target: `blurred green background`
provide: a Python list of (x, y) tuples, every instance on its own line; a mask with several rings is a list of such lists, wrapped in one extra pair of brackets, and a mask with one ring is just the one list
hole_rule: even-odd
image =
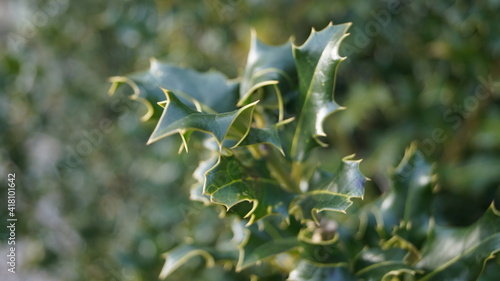
[[(0, 5), (0, 129), (1, 220), (6, 221), (6, 173), (15, 172), (17, 176), (17, 237), (18, 275), (7, 274), (4, 261), (0, 273), (1, 280), (157, 280), (163, 261), (160, 254), (189, 239), (208, 242), (219, 238), (227, 227), (214, 209), (189, 201), (189, 186), (194, 182), (191, 176), (200, 155), (177, 156), (178, 139), (167, 139), (149, 146), (144, 145), (155, 124), (138, 120), (145, 108), (127, 98), (129, 88), (112, 97), (106, 94), (109, 87), (108, 78), (147, 68), (151, 57), (203, 71), (214, 68), (234, 79), (242, 72), (249, 46), (251, 28), (255, 29), (260, 39), (269, 44), (281, 44), (292, 36), (297, 45), (305, 41), (312, 27), (322, 30), (331, 20), (335, 23), (352, 22), (351, 33), (339, 53), (349, 57), (341, 66), (337, 79), (336, 100), (349, 109), (335, 114), (328, 124), (331, 146), (325, 153), (332, 158), (355, 153), (364, 160), (361, 169), (372, 180), (367, 187), (368, 199), (388, 188), (387, 170), (399, 161), (406, 147), (414, 140), (428, 159), (435, 162), (439, 189), (436, 211), (438, 224), (466, 225), (478, 218), (494, 198), (500, 199), (500, 1), (363, 1), (235, 0), (171, 1), (65, 0), (3, 1)], [(218, 266), (205, 270), (202, 259), (195, 259), (173, 274), (170, 280), (249, 280), (244, 274), (234, 274)], [(6, 251), (6, 229), (0, 231), (2, 257)]]

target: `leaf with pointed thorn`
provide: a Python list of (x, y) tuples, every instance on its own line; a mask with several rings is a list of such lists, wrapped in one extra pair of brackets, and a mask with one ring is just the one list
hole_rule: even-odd
[(330, 175), (330, 180), (322, 180), (326, 182), (323, 186), (317, 188), (315, 187), (311, 188), (311, 191), (299, 195), (292, 203), (291, 212), (295, 212), (304, 220), (313, 220), (318, 223), (317, 214), (324, 211), (333, 211), (345, 213), (348, 207), (352, 205), (352, 198), (362, 198), (364, 193), (364, 184), (367, 179), (359, 170), (359, 165), (360, 161), (351, 160), (353, 156), (348, 156), (343, 159), (341, 164), (334, 175)]
[(199, 165), (194, 172), (193, 176), (196, 181), (191, 187), (190, 192), (190, 199), (196, 201), (202, 202), (206, 204), (210, 203), (210, 196), (203, 194), (204, 185), (206, 172), (211, 169), (215, 166), (218, 160), (218, 155), (214, 153), (211, 157), (206, 160), (200, 162)]
[(325, 225), (313, 229), (305, 228), (301, 230), (298, 237), (302, 251), (301, 252), (301, 258), (315, 263), (319, 265), (324, 265), (336, 266), (347, 265), (347, 259), (343, 252), (339, 247), (339, 236), (336, 232), (335, 225), (334, 223), (331, 225)]
[(408, 265), (401, 261), (388, 261), (375, 264), (360, 271), (355, 275), (365, 281), (381, 281), (404, 280), (416, 280), (412, 277), (418, 272), (412, 267)]
[(300, 195), (292, 202), (292, 206), (290, 210), (291, 213), (296, 213), (301, 219), (305, 221), (309, 220), (313, 220), (317, 223), (319, 223), (317, 216), (318, 213), (325, 211), (333, 211), (345, 213), (348, 207), (352, 205), (352, 201), (351, 201), (349, 196), (345, 195), (337, 194), (327, 191), (313, 191)]
[(418, 280), (422, 281), (447, 280), (456, 280), (460, 281), (473, 280), (477, 280), (482, 273), (484, 269), (486, 261), (492, 258), (500, 253), (500, 212), (496, 210), (493, 203), (490, 207), (480, 219), (473, 224), (467, 227), (455, 228), (440, 226), (436, 226), (430, 234), (422, 250), (422, 260), (416, 265), (419, 269), (432, 270)]
[(160, 279), (165, 279), (173, 272), (178, 268), (185, 263), (190, 259), (195, 256), (200, 256), (204, 257), (206, 261), (207, 267), (212, 267), (215, 263), (213, 256), (209, 253), (207, 249), (193, 245), (189, 244), (185, 244), (171, 250), (163, 255), (165, 259), (165, 263), (163, 267), (159, 276)]
[(432, 166), (428, 163), (420, 152), (416, 150), (416, 146), (411, 146), (406, 152), (401, 162), (393, 171), (391, 177), (393, 181), (391, 190), (382, 197), (371, 208), (370, 212), (374, 215), (377, 226), (374, 226), (383, 238), (387, 239), (396, 234), (397, 238), (405, 240), (418, 249), (428, 235), (431, 213), (432, 185)]
[(251, 266), (264, 259), (290, 250), (299, 246), (296, 234), (293, 230), (293, 227), (285, 226), (285, 228), (277, 227), (268, 222), (264, 221), (261, 227), (254, 225), (247, 227), (241, 224), (237, 225), (245, 235), (239, 246), (239, 257), (237, 265), (237, 272)]
[(235, 141), (235, 147), (244, 139), (249, 132), (252, 120), (253, 112), (257, 102), (252, 103), (232, 112), (211, 114), (200, 112), (185, 105), (172, 92), (165, 90), (165, 94), (167, 98), (164, 111), (155, 129), (148, 142), (152, 143), (162, 138), (178, 133), (182, 137), (184, 146), (187, 150), (187, 145), (186, 134), (190, 134), (193, 131), (200, 131), (212, 134), (221, 149), (225, 141), (227, 139)]
[[(377, 280), (389, 281), (396, 277), (407, 276), (405, 275), (414, 276), (418, 272), (420, 272), (404, 261), (407, 251), (399, 248), (392, 248), (384, 250), (377, 248), (365, 248), (357, 256), (355, 268), (356, 275), (363, 280), (370, 281), (379, 281)], [(402, 280), (415, 280), (408, 277), (409, 279), (399, 279)]]
[(271, 100), (271, 102), (263, 102), (263, 104), (270, 104), (278, 107), (281, 116), (283, 109), (283, 101), (282, 94), (291, 92), (297, 87), (297, 74), (293, 56), (291, 43), (289, 42), (279, 46), (272, 46), (266, 45), (259, 41), (254, 30), (252, 32), (251, 45), (247, 61), (240, 88), (240, 98), (238, 105), (248, 104), (251, 96), (260, 88), (267, 87), (268, 97), (264, 97), (258, 98), (264, 101)]
[(221, 73), (214, 71), (202, 73), (190, 69), (162, 63), (155, 59), (151, 59), (149, 70), (135, 73), (125, 76), (111, 77), (109, 81), (113, 83), (108, 93), (113, 94), (120, 85), (125, 83), (131, 86), (134, 92), (130, 98), (141, 101), (147, 106), (148, 111), (143, 118), (145, 120), (149, 119), (153, 114), (154, 109), (153, 105), (163, 100), (164, 96), (163, 92), (161, 88), (169, 90), (177, 94), (181, 102), (192, 108), (198, 108), (209, 113), (224, 112), (235, 110), (238, 97), (239, 84), (230, 80)]
[(325, 136), (323, 125), (325, 119), (334, 112), (341, 108), (333, 99), (333, 93), (335, 85), (335, 78), (338, 66), (345, 58), (340, 57), (338, 52), (341, 41), (347, 36), (346, 32), (350, 24), (334, 25), (330, 24), (326, 28), (319, 32), (313, 31), (307, 41), (301, 47), (293, 46), (293, 50), (299, 79), (299, 97), (298, 104), (300, 108), (298, 116), (297, 125), (291, 145), (291, 154), (292, 158), (298, 161), (303, 161), (307, 156), (311, 149), (318, 146), (327, 146), (317, 138), (320, 136)]
[(234, 263), (238, 257), (238, 251), (222, 249), (220, 245), (206, 246), (202, 246), (194, 244), (184, 244), (170, 250), (162, 255), (166, 259), (158, 279), (165, 279), (181, 266), (189, 261), (192, 257), (200, 256), (204, 258), (206, 262), (206, 267), (210, 267), (214, 266), (216, 262), (220, 262), (227, 263), (227, 262)]
[(253, 203), (253, 207), (245, 217), (250, 217), (248, 224), (273, 214), (279, 214), (286, 218), (288, 217), (288, 207), (293, 195), (283, 190), (277, 181), (271, 178), (265, 170), (265, 164), (261, 163), (257, 163), (252, 167), (244, 166), (234, 155), (230, 156), (223, 156), (221, 155), (217, 164), (205, 174), (205, 181), (204, 194), (210, 195), (212, 202), (224, 205), (228, 209), (237, 204), (244, 201), (249, 201)]
[(245, 139), (238, 146), (244, 146), (265, 143), (270, 144), (277, 148), (283, 156), (284, 154), (278, 130), (280, 127), (294, 120), (291, 118), (275, 124), (267, 128), (251, 128)]

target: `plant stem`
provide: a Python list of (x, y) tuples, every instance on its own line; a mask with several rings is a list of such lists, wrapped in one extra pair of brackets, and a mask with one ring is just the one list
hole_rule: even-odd
[(298, 184), (298, 182), (293, 180), (289, 172), (285, 170), (287, 166), (283, 161), (280, 161), (281, 156), (272, 148), (268, 148), (266, 151), (266, 160), (269, 169), (274, 177), (275, 177), (285, 190), (294, 193), (302, 193)]
[(253, 158), (259, 160), (257, 159), (261, 159), (263, 156), (261, 152), (256, 146), (252, 145), (251, 145), (247, 147), (249, 152), (251, 153)]

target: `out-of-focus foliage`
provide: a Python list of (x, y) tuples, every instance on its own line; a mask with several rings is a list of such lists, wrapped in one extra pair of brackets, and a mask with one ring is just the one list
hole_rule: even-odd
[[(367, 201), (380, 192), (388, 189), (387, 167), (395, 165), (410, 142), (417, 139), (425, 158), (436, 162), (439, 189), (434, 207), (440, 225), (467, 226), (483, 215), (494, 197), (499, 200), (500, 134), (499, 69), (500, 65), (499, 2), (494, 0), (470, 3), (466, 1), (383, 1), (277, 0), (131, 1), (9, 0), (0, 3), (0, 176), (12, 171), (18, 172), (18, 228), (19, 280), (155, 280), (164, 261), (159, 254), (191, 238), (213, 245), (227, 226), (217, 217), (217, 211), (187, 200), (196, 154), (176, 158), (178, 144), (168, 140), (148, 146), (144, 145), (153, 129), (153, 124), (138, 121), (145, 108), (127, 98), (126, 93), (107, 98), (108, 77), (146, 68), (151, 57), (204, 70), (214, 67), (232, 78), (241, 73), (249, 46), (251, 27), (255, 28), (264, 43), (283, 44), (292, 33), (301, 44), (310, 32), (310, 27), (323, 28), (329, 21), (353, 23), (340, 54), (349, 57), (338, 74), (336, 95), (338, 103), (350, 109), (335, 114), (326, 129), (332, 149), (320, 151), (323, 157), (330, 158), (355, 153), (364, 160), (361, 170), (374, 181), (367, 185)], [(241, 280), (219, 267), (204, 269), (204, 260), (195, 260), (172, 274), (172, 280)], [(483, 280), (495, 280), (498, 270), (498, 259), (489, 261)], [(13, 278), (1, 267), (1, 279)], [(5, 233), (1, 231), (3, 254)], [(2, 209), (0, 213), (3, 221), (7, 211)], [(0, 199), (4, 203), (6, 194), (1, 192)]]

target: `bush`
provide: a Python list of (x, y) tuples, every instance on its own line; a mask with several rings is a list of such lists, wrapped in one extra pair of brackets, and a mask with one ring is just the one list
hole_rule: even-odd
[[(340, 45), (350, 24), (330, 25), (318, 32), (314, 31), (301, 47), (289, 43), (279, 46), (265, 45), (253, 34), (245, 71), (238, 80), (230, 80), (216, 71), (202, 73), (152, 60), (149, 70), (124, 77), (112, 77), (112, 91), (125, 82), (134, 89), (133, 99), (142, 101), (149, 107), (144, 119), (157, 119), (157, 124), (150, 138), (149, 144), (178, 133), (182, 141), (180, 149), (196, 153), (201, 161), (194, 174), (196, 182), (190, 189), (191, 199), (203, 202), (206, 208), (216, 208), (232, 228), (230, 236), (224, 228), (213, 239), (193, 239), (165, 253), (166, 262), (159, 277), (166, 278), (195, 255), (204, 257), (208, 266), (218, 265), (234, 269), (241, 276), (248, 276), (258, 280), (329, 280), (491, 280), (500, 270), (498, 259), (492, 259), (500, 249), (500, 214), (492, 203), (480, 218), (468, 226), (452, 227), (435, 222), (440, 210), (434, 206), (445, 199), (437, 197), (438, 188), (432, 167), (414, 144), (407, 150), (402, 161), (392, 172), (389, 189), (369, 203), (362, 203), (366, 178), (359, 170), (360, 161), (351, 156), (340, 159), (331, 156), (324, 124), (334, 112), (344, 109), (332, 98), (338, 66), (345, 59), (339, 55)], [(155, 111), (155, 102), (164, 108), (160, 117)]]

